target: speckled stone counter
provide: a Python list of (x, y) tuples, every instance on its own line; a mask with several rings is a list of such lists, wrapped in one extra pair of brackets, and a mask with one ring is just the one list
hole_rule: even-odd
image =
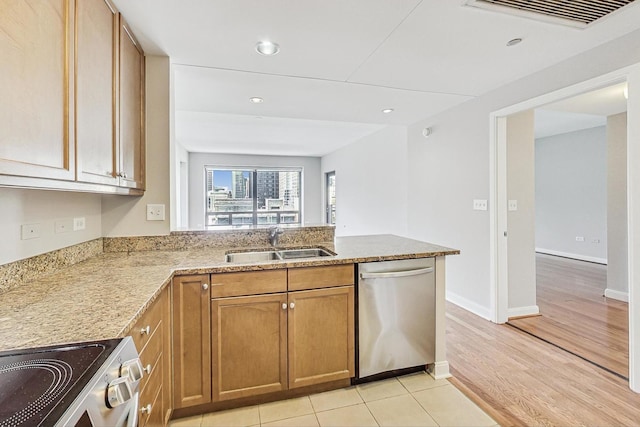
[[(41, 277), (35, 278), (0, 295), (0, 350), (104, 339), (127, 335), (134, 323), (176, 275), (256, 270), (417, 258), (458, 254), (458, 250), (391, 235), (344, 237), (318, 245), (335, 252), (337, 256), (245, 264), (225, 262), (225, 254), (242, 248), (203, 248), (191, 250), (158, 250), (123, 252), (105, 252)], [(264, 246), (250, 246), (249, 249), (269, 249)], [(303, 245), (288, 245), (286, 247), (303, 247)]]

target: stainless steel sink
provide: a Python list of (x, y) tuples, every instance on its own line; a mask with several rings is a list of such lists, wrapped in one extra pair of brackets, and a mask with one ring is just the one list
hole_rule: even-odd
[(282, 259), (288, 259), (307, 258), (312, 257), (333, 256), (333, 254), (321, 248), (311, 248), (307, 249), (291, 249), (278, 251)]
[(263, 251), (251, 251), (231, 253), (226, 254), (226, 262), (235, 263), (241, 263), (262, 262), (280, 260), (294, 259), (309, 258), (336, 255), (322, 248), (318, 247), (316, 248), (282, 249), (283, 250)]
[(242, 252), (226, 254), (226, 262), (244, 263), (259, 262), (278, 260), (282, 259), (279, 254), (275, 251), (252, 251), (248, 252)]

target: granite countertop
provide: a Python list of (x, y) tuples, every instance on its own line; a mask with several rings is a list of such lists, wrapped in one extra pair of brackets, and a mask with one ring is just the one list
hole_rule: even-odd
[[(241, 248), (124, 252), (106, 252), (56, 272), (30, 281), (0, 295), (0, 351), (5, 350), (112, 338), (126, 336), (137, 320), (175, 275), (214, 273), (339, 264), (440, 256), (459, 254), (458, 250), (391, 235), (336, 237), (335, 241), (317, 245), (335, 252), (337, 256), (244, 264), (225, 262), (225, 253)], [(244, 249), (269, 249), (264, 247)]]

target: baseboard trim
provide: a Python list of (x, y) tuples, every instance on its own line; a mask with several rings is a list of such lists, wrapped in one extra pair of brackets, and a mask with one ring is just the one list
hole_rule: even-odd
[(439, 361), (441, 362), (436, 362), (428, 366), (427, 372), (436, 380), (449, 378), (453, 375), (450, 374), (449, 365), (448, 361)]
[(450, 302), (487, 320), (491, 320), (491, 314), (489, 309), (465, 298), (450, 291), (446, 291), (446, 300)]
[(539, 308), (536, 304), (532, 306), (525, 306), (521, 307), (509, 308), (507, 312), (507, 316), (509, 320), (513, 320), (515, 318), (519, 318), (526, 317), (535, 316), (540, 314)]
[(604, 295), (605, 297), (625, 302), (629, 302), (629, 295), (627, 292), (623, 292), (607, 288), (605, 291)]
[(579, 260), (584, 261), (607, 265), (607, 259), (585, 255), (578, 254), (565, 252), (542, 248), (535, 247), (535, 252), (545, 254), (557, 256)]

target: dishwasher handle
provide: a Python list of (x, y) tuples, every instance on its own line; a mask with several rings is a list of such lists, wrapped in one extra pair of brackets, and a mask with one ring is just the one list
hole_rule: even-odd
[(398, 271), (384, 272), (374, 273), (364, 272), (360, 273), (360, 278), (363, 279), (386, 278), (393, 278), (414, 276), (419, 275), (431, 273), (434, 271), (433, 267), (423, 268), (410, 270)]

